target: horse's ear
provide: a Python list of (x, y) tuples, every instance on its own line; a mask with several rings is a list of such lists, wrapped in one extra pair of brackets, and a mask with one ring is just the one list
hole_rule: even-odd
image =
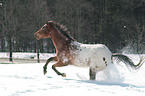
[(46, 21), (47, 26), (48, 25), (48, 21)]

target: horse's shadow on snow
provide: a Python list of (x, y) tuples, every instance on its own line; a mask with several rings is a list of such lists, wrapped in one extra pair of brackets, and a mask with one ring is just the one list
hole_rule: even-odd
[[(141, 88), (145, 88), (145, 86), (138, 86), (131, 84), (120, 82), (109, 82), (101, 81), (103, 82), (99, 81), (85, 80), (81, 80), (71, 79), (63, 78), (63, 80), (70, 81), (74, 81), (78, 83), (86, 83), (98, 85), (107, 86), (114, 86), (127, 87), (132, 87)], [(52, 79), (53, 77), (48, 76), (47, 78), (48, 78)]]
[(63, 79), (65, 80), (69, 81), (67, 80), (77, 81), (77, 83), (86, 83), (98, 85), (107, 86), (114, 86), (127, 87), (133, 87), (140, 88), (144, 88), (145, 86), (138, 86), (130, 84), (119, 82), (106, 82), (96, 81), (86, 80), (82, 80), (68, 79)]

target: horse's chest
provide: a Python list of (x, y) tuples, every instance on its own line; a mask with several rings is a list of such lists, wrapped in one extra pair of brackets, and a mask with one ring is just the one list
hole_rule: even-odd
[(62, 54), (57, 54), (59, 58), (60, 61), (62, 61), (62, 63), (67, 64), (65, 65), (72, 64), (74, 60), (74, 53), (73, 53), (69, 51), (64, 51), (62, 52), (60, 53)]

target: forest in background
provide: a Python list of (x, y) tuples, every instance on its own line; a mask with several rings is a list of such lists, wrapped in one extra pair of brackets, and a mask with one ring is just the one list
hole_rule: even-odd
[(142, 53), (145, 49), (145, 0), (0, 0), (0, 52), (38, 52), (36, 51), (44, 52), (55, 52), (55, 49), (51, 40), (52, 39), (44, 39), (37, 41), (34, 36), (34, 33), (44, 25), (46, 21), (53, 20), (62, 24), (66, 26), (70, 32), (70, 35), (77, 41), (82, 43), (91, 44), (99, 44), (97, 43), (105, 44), (113, 52), (121, 52), (124, 48), (128, 48), (131, 53)]

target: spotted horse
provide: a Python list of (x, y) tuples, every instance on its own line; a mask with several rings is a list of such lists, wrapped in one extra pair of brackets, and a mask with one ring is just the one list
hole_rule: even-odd
[(134, 64), (132, 60), (127, 56), (123, 54), (118, 53), (114, 54), (104, 45), (102, 44), (83, 44), (78, 42), (74, 39), (68, 34), (69, 32), (65, 26), (61, 24), (54, 21), (47, 21), (45, 25), (39, 30), (35, 33), (37, 40), (45, 38), (51, 38), (55, 47), (56, 51), (56, 56), (49, 58), (43, 68), (43, 71), (45, 75), (47, 72), (47, 65), (48, 65), (50, 61), (57, 61), (52, 67), (52, 68), (57, 74), (62, 76), (64, 77), (67, 75), (64, 73), (62, 73), (57, 70), (56, 67), (60, 67), (69, 65), (73, 65), (81, 67), (88, 67), (90, 68), (89, 77), (90, 75), (90, 80), (95, 80), (96, 78), (96, 73), (107, 68), (109, 64), (113, 64), (112, 63), (113, 58), (118, 58), (118, 60), (120, 60), (124, 62), (126, 66), (136, 70), (140, 68), (143, 64), (145, 60), (144, 57), (141, 58), (138, 64)]

